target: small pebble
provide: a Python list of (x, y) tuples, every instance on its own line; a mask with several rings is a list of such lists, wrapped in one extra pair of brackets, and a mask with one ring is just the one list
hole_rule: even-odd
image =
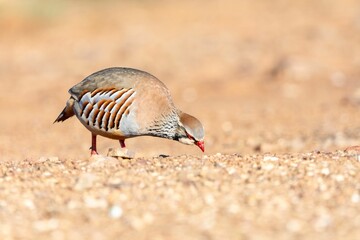
[(74, 187), (75, 190), (80, 191), (87, 189), (88, 189), (92, 188), (97, 179), (97, 176), (91, 173), (82, 173), (78, 178), (76, 183)]
[(233, 204), (235, 203), (231, 204), (228, 206), (228, 211), (233, 214), (238, 214), (240, 211), (240, 206), (237, 204)]
[(46, 232), (54, 230), (58, 228), (59, 227), (59, 223), (57, 219), (50, 219), (46, 220), (43, 220), (35, 221), (33, 224), (34, 229), (40, 232)]
[(335, 175), (335, 180), (339, 182), (340, 182), (344, 181), (345, 177), (343, 175), (337, 174), (339, 175)]
[(119, 158), (126, 159), (131, 159), (135, 157), (135, 153), (132, 151), (128, 149), (124, 148), (109, 148), (107, 155), (109, 157)]
[(263, 159), (265, 161), (277, 161), (280, 159), (278, 157), (274, 156), (264, 156)]
[(66, 204), (68, 205), (66, 205), (68, 209), (76, 209), (81, 207), (82, 205), (82, 203), (77, 201), (71, 200)]
[(116, 205), (114, 205), (110, 208), (109, 213), (109, 217), (114, 218), (112, 219), (117, 219), (121, 218), (123, 214), (123, 210), (120, 206)]
[(353, 193), (351, 197), (351, 201), (354, 203), (359, 203), (360, 201), (360, 194), (358, 193)]
[(314, 225), (316, 230), (321, 231), (325, 228), (329, 227), (330, 223), (331, 225), (332, 220), (331, 216), (328, 214), (321, 214), (315, 221)]
[(59, 158), (57, 157), (48, 157), (48, 161), (54, 163), (59, 162)]
[(149, 213), (151, 212), (147, 212), (143, 215), (143, 219), (144, 223), (149, 224), (150, 224), (154, 221), (154, 217), (153, 214)]
[(287, 221), (286, 227), (289, 231), (294, 232), (300, 232), (302, 228), (301, 223), (299, 220), (295, 220), (294, 219), (290, 220), (288, 223)]
[(205, 195), (204, 199), (206, 204), (209, 205), (210, 205), (214, 204), (215, 200), (212, 194), (208, 194), (206, 195)]
[(321, 174), (326, 175), (326, 176), (330, 174), (330, 172), (329, 168), (325, 168), (321, 169)]
[(23, 201), (23, 205), (27, 208), (32, 210), (35, 209), (35, 205), (33, 201), (30, 199), (24, 199)]
[(105, 199), (90, 197), (86, 197), (85, 199), (84, 197), (84, 202), (86, 207), (91, 208), (106, 208), (108, 205), (107, 201)]
[[(103, 156), (101, 155), (92, 155), (89, 160), (89, 165), (86, 167), (94, 168), (100, 168), (115, 167), (119, 165), (119, 160), (116, 158)], [(81, 170), (85, 171), (86, 169), (87, 168), (85, 167)]]
[(232, 167), (228, 168), (227, 169), (228, 174), (232, 175), (236, 173), (237, 173), (237, 172), (236, 168)]
[(52, 174), (50, 172), (46, 171), (44, 172), (43, 172), (42, 176), (46, 177), (50, 177)]
[(264, 170), (271, 171), (273, 168), (274, 170), (274, 164), (270, 163), (266, 163), (261, 165)]
[(0, 208), (3, 208), (7, 207), (7, 202), (2, 200), (0, 200)]

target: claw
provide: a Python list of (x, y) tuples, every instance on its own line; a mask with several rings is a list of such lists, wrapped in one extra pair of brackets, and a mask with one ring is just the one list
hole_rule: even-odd
[(91, 150), (91, 155), (98, 155), (98, 152), (94, 150)]

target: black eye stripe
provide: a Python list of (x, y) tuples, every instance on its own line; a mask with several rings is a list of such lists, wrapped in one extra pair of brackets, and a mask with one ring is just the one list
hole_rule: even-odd
[(186, 133), (188, 138), (195, 141), (194, 136), (193, 138), (190, 134)]

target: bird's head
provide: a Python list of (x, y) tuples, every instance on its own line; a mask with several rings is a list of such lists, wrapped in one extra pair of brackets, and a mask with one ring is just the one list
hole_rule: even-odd
[(188, 114), (184, 113), (180, 113), (179, 116), (179, 130), (178, 141), (185, 144), (193, 144), (197, 145), (204, 153), (204, 129), (200, 121), (194, 117)]

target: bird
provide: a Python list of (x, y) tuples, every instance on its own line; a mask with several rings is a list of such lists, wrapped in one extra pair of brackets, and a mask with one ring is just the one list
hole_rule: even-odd
[(205, 151), (204, 140), (205, 131), (203, 126), (197, 118), (176, 108), (172, 99), (170, 92), (163, 82), (151, 74), (141, 70), (125, 67), (113, 67), (98, 71), (88, 76), (83, 80), (69, 89), (70, 98), (67, 100), (66, 105), (54, 122), (62, 122), (75, 115), (78, 119), (91, 133), (91, 155), (97, 155), (97, 137), (98, 135), (119, 141), (121, 148), (126, 148), (125, 139), (141, 136), (151, 136), (174, 140), (189, 145), (197, 145), (203, 153)]

